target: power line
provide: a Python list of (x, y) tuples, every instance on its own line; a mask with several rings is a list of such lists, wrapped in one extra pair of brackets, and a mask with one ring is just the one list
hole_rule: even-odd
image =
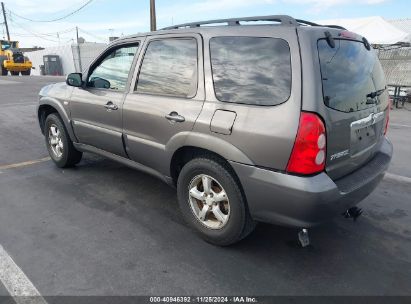
[[(8, 9), (7, 11), (11, 23), (26, 32), (28, 34), (20, 33), (15, 33), (15, 35), (23, 37), (34, 37), (42, 39), (48, 41), (56, 43), (60, 43), (60, 36), (71, 32), (76, 30), (76, 28), (70, 28), (59, 31), (46, 33), (40, 33), (28, 28), (24, 25), (16, 21), (13, 17), (17, 17), (26, 20), (34, 22), (52, 22), (60, 20), (72, 15), (76, 13), (88, 5), (95, 0), (89, 0), (84, 3), (81, 7), (70, 13), (62, 17), (51, 20), (36, 20), (28, 18), (18, 15)], [(106, 41), (106, 39), (94, 34), (82, 29), (78, 29), (87, 35), (104, 42)], [(71, 41), (72, 39), (68, 40)]]
[(57, 33), (58, 34), (63, 34), (75, 31), (76, 28), (74, 27), (70, 28), (69, 28), (62, 30), (54, 32), (42, 33), (40, 34), (45, 35), (52, 35)]
[(16, 25), (18, 27), (26, 32), (30, 33), (31, 34), (35, 37), (48, 41), (56, 43), (59, 43), (59, 41), (48, 38), (45, 37), (40, 34), (34, 32), (30, 30), (29, 30), (20, 24), (12, 20), (10, 20), (12, 24)]
[[(59, 31), (46, 33), (42, 33), (34, 31), (31, 29), (29, 29), (25, 26), (20, 23), (15, 21), (14, 19), (10, 19), (10, 22), (14, 25), (22, 30), (27, 33), (14, 33), (14, 35), (22, 37), (34, 37), (42, 39), (48, 41), (57, 43), (61, 42), (56, 40), (61, 38), (60, 35), (65, 35), (74, 31), (76, 31), (76, 28), (70, 28)], [(103, 38), (88, 31), (78, 28), (81, 32), (89, 36), (104, 42), (107, 40)]]
[[(34, 33), (38, 36), (55, 37), (64, 35), (69, 33), (75, 31), (75, 28), (71, 28), (69, 29), (60, 31), (45, 33), (41, 33), (31, 30), (29, 31)], [(29, 34), (12, 31), (14, 35), (22, 36), (35, 36)], [(22, 25), (20, 24), (19, 28), (22, 28)], [(16, 24), (15, 21), (14, 24)], [(25, 30), (26, 32), (28, 31), (26, 30)]]
[(15, 21), (13, 18), (9, 18), (11, 23), (29, 34), (15, 33), (15, 35), (22, 36), (30, 36), (39, 38), (50, 41), (56, 42), (58, 42), (45, 37), (57, 38), (61, 35), (64, 35), (69, 33), (75, 31), (75, 27), (63, 29), (59, 31), (53, 32), (44, 33), (40, 33), (31, 29), (29, 29), (24, 25), (19, 22)]
[(107, 42), (105, 41), (107, 40), (99, 36), (89, 32), (83, 29), (79, 28), (78, 28), (80, 31), (88, 35), (89, 36), (93, 37), (101, 41)]
[(12, 31), (13, 36), (26, 37), (38, 37), (38, 36), (56, 38), (60, 36), (60, 37), (69, 33), (64, 34), (60, 34), (59, 32), (54, 33), (54, 36), (53, 34), (49, 34), (35, 33), (36, 34), (29, 33), (25, 33)]
[(19, 18), (23, 19), (27, 21), (34, 22), (43, 22), (41, 23), (50, 22), (54, 22), (62, 20), (67, 18), (77, 13), (90, 4), (95, 0), (89, 0), (85, 2), (85, 3), (75, 10), (61, 17), (53, 19), (47, 20), (37, 20), (25, 17), (17, 14), (10, 10), (8, 10), (10, 14)]
[[(59, 35), (63, 35), (67, 34), (76, 30), (76, 28), (70, 28), (60, 31), (56, 32), (44, 33), (40, 33), (27, 28), (21, 24), (12, 19), (10, 21), (11, 23), (27, 33), (29, 34), (18, 33), (14, 33), (14, 35), (22, 37), (34, 37), (42, 39), (48, 41), (56, 43), (57, 43), (61, 42), (54, 39), (60, 39)], [(98, 40), (106, 42), (106, 39), (87, 31), (80, 28), (78, 28), (81, 32)], [(73, 39), (71, 39), (67, 41), (71, 41)]]

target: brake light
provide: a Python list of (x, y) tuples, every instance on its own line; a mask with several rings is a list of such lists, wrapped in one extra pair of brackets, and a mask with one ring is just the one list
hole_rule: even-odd
[(298, 131), (296, 139), (287, 167), (287, 172), (305, 175), (318, 173), (324, 171), (326, 159), (326, 132), (324, 124), (318, 115), (314, 114), (315, 113), (302, 112), (300, 119)]
[(341, 31), (339, 34), (339, 36), (344, 37), (342, 38), (355, 39), (357, 36), (358, 35), (354, 33), (349, 31)]
[(390, 113), (391, 107), (391, 100), (390, 98), (387, 110), (386, 118), (385, 123), (384, 135), (386, 135), (388, 130), (389, 124)]

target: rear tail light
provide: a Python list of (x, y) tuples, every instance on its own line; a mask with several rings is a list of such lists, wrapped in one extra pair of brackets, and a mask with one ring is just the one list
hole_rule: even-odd
[(287, 172), (297, 174), (308, 175), (318, 173), (324, 171), (326, 159), (326, 132), (324, 124), (318, 115), (312, 113), (302, 112), (300, 119), (298, 131), (295, 143), (287, 167)]
[(391, 106), (391, 100), (390, 98), (389, 102), (386, 115), (385, 124), (384, 135), (386, 135), (388, 130), (389, 125), (389, 121)]

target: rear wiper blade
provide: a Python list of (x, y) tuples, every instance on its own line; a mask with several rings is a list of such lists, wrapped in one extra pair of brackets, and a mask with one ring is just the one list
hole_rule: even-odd
[(381, 89), (383, 90), (379, 90), (374, 92), (369, 93), (366, 97), (367, 97), (367, 101), (366, 104), (377, 104), (377, 101), (379, 101), (375, 98), (381, 95), (385, 92), (386, 89)]
[(369, 93), (366, 97), (368, 98), (372, 98), (373, 99), (381, 95), (385, 92), (386, 89), (382, 89), (374, 92)]

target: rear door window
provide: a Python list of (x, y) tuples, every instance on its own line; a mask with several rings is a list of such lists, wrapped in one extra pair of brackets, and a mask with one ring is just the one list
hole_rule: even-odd
[(187, 98), (191, 98), (195, 96), (197, 91), (197, 82), (198, 58), (197, 43), (196, 39), (190, 38), (168, 38), (170, 39), (156, 40), (150, 42), (147, 48), (141, 68), (138, 82), (136, 88), (137, 93), (160, 95), (164, 95)]
[(269, 106), (278, 105), (288, 100), (291, 92), (291, 57), (289, 45), (285, 40), (273, 38), (247, 37), (217, 37), (210, 40), (211, 61), (215, 93), (218, 100), (225, 102)]
[(356, 41), (335, 39), (335, 48), (331, 48), (325, 39), (318, 40), (318, 49), (321, 68), (324, 102), (330, 108), (344, 112), (353, 112), (363, 110), (375, 106), (374, 103), (367, 102), (367, 95), (374, 92), (384, 90), (386, 85), (384, 73), (374, 50), (367, 50), (362, 42)]

